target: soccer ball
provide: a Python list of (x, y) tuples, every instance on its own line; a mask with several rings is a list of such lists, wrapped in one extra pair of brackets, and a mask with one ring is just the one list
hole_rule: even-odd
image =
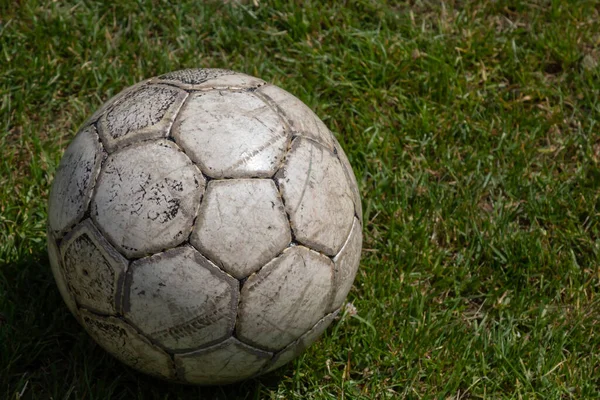
[(138, 83), (109, 100), (84, 124), (64, 154), (51, 189), (48, 214), (48, 249), (53, 274), (66, 305), (94, 340), (115, 357), (139, 371), (173, 381), (205, 385), (231, 383), (272, 371), (293, 359), (319, 337), (335, 317), (351, 287), (359, 265), (362, 237), (361, 203), (354, 174), (343, 149), (320, 119), (302, 102), (284, 90), (253, 77), (227, 70), (196, 69), (173, 72)]

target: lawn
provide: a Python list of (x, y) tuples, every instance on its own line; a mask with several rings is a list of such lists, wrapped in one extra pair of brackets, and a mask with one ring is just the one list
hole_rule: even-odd
[[(600, 398), (600, 41), (600, 1), (341, 1), (337, 2), (229, 1), (222, 2), (141, 0), (127, 2), (22, 0), (0, 2), (0, 399), (324, 399), (427, 398), (443, 399)], [(130, 84), (168, 71), (192, 67), (229, 68), (261, 77), (290, 91), (315, 110), (342, 143), (352, 163), (362, 193), (365, 223), (361, 268), (348, 299), (357, 309), (335, 320), (321, 340), (295, 361), (264, 377), (233, 386), (203, 388), (174, 386), (143, 376), (116, 361), (93, 342), (66, 309), (52, 279), (45, 243), (46, 198), (61, 155), (80, 125), (102, 103)]]

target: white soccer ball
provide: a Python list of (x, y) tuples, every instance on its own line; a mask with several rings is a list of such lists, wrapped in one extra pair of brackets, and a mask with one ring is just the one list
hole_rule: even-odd
[(103, 105), (83, 126), (65, 152), (56, 174), (49, 199), (48, 246), (53, 274), (66, 305), (96, 342), (122, 362), (140, 371), (169, 380), (205, 385), (229, 383), (256, 376), (279, 367), (293, 359), (320, 336), (339, 311), (356, 275), (361, 251), (361, 203), (355, 177), (342, 148), (321, 120), (302, 102), (284, 90), (253, 77), (227, 70), (197, 69), (172, 72), (129, 87)]

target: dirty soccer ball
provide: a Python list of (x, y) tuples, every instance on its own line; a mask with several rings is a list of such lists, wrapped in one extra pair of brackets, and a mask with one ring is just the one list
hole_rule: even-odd
[(227, 70), (197, 69), (172, 72), (128, 87), (101, 107), (83, 126), (65, 152), (56, 174), (49, 199), (48, 246), (53, 273), (65, 303), (94, 340), (115, 357), (134, 369), (169, 380), (204, 385), (231, 383), (272, 371), (293, 359), (320, 336), (339, 311), (356, 275), (361, 251), (361, 203), (354, 174), (342, 148), (320, 119), (296, 97), (259, 79)]

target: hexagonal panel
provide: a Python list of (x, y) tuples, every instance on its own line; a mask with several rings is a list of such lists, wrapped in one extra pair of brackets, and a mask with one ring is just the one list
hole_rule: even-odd
[(246, 89), (266, 84), (263, 80), (247, 75), (229, 70), (221, 69), (186, 69), (168, 73), (155, 78), (155, 82), (172, 84), (187, 90), (201, 90), (224, 89)]
[(234, 180), (209, 181), (204, 199), (199, 209), (195, 227), (191, 237), (191, 243), (226, 271), (238, 279), (244, 278), (254, 272), (284, 249), (291, 242), (291, 232), (281, 199), (273, 181), (269, 179), (234, 179)]
[(119, 312), (122, 292), (122, 281), (129, 262), (111, 246), (93, 224), (90, 219), (86, 219), (65, 236), (60, 246), (66, 280), (76, 300), (80, 305), (105, 314), (113, 314)]
[(333, 151), (334, 143), (333, 136), (329, 130), (317, 115), (307, 106), (300, 100), (288, 92), (274, 85), (267, 85), (260, 88), (257, 92), (259, 96), (263, 95), (267, 102), (271, 103), (280, 109), (282, 113), (286, 116), (288, 122), (291, 126), (294, 135), (298, 135), (312, 139), (318, 142), (331, 151)]
[(220, 341), (231, 335), (234, 325), (239, 293), (239, 283), (207, 260), (191, 246), (184, 246), (133, 262), (127, 275), (124, 308), (124, 317), (151, 339), (169, 350), (182, 351), (209, 345)]
[(122, 146), (140, 140), (166, 137), (180, 108), (187, 96), (186, 92), (170, 86), (162, 85), (144, 85), (128, 91), (123, 96), (119, 96), (116, 101), (110, 100), (111, 105), (98, 121), (99, 133), (108, 151), (111, 152)]
[(127, 365), (140, 371), (148, 374), (166, 379), (175, 379), (175, 372), (173, 362), (167, 353), (152, 344), (144, 337), (136, 332), (134, 328), (118, 318), (101, 316), (91, 313), (86, 310), (81, 310), (81, 321), (83, 326), (90, 335), (98, 344), (112, 355)]
[(338, 254), (334, 258), (334, 294), (332, 304), (328, 309), (332, 311), (341, 307), (349, 292), (353, 283), (359, 266), (362, 246), (362, 225), (358, 219), (354, 217), (354, 222), (349, 236), (346, 242)]
[(271, 357), (271, 353), (259, 350), (240, 342), (233, 337), (212, 347), (189, 353), (175, 355), (175, 362), (185, 381), (192, 384), (213, 385), (226, 384), (249, 378), (256, 374)]
[(274, 356), (269, 366), (265, 369), (264, 373), (274, 370), (293, 360), (303, 352), (321, 336), (337, 315), (339, 311), (336, 311), (327, 315), (316, 323), (311, 329)]
[(291, 226), (297, 240), (328, 255), (335, 255), (341, 248), (351, 229), (354, 213), (353, 195), (342, 165), (335, 155), (313, 141), (301, 137), (294, 139), (291, 149), (286, 157), (285, 165), (277, 174), (276, 179), (283, 195), (286, 210), (290, 217)]
[(215, 178), (271, 177), (278, 169), (287, 147), (289, 135), (279, 115), (251, 92), (210, 91), (193, 93), (183, 107), (173, 127), (172, 133), (176, 140), (206, 175)]
[(56, 173), (49, 198), (48, 219), (51, 231), (58, 236), (62, 236), (65, 231), (81, 220), (88, 206), (96, 179), (101, 167), (102, 155), (102, 148), (94, 126), (88, 126), (78, 133), (65, 152)]
[(333, 264), (330, 259), (303, 246), (295, 246), (285, 249), (283, 254), (267, 264), (258, 272), (250, 276), (242, 288), (236, 330), (238, 337), (245, 342), (269, 350), (280, 350), (301, 336), (326, 314), (326, 310), (330, 300), (333, 276)]
[(188, 237), (205, 187), (205, 180), (198, 169), (174, 143), (164, 140), (135, 144), (109, 155), (98, 178), (96, 193), (92, 201), (92, 217), (109, 240), (124, 254), (129, 257), (138, 257), (154, 253), (180, 244)]
[(353, 200), (355, 208), (355, 212), (359, 219), (362, 225), (363, 222), (362, 207), (360, 192), (357, 181), (351, 165), (340, 143), (335, 138), (335, 146), (339, 160), (341, 161), (342, 165), (350, 186), (353, 196)]
[(60, 255), (55, 239), (48, 229), (47, 236), (48, 255), (52, 273), (62, 298), (70, 311), (77, 319), (77, 306), (75, 300), (68, 287), (64, 274), (64, 270), (62, 264), (62, 258)]

